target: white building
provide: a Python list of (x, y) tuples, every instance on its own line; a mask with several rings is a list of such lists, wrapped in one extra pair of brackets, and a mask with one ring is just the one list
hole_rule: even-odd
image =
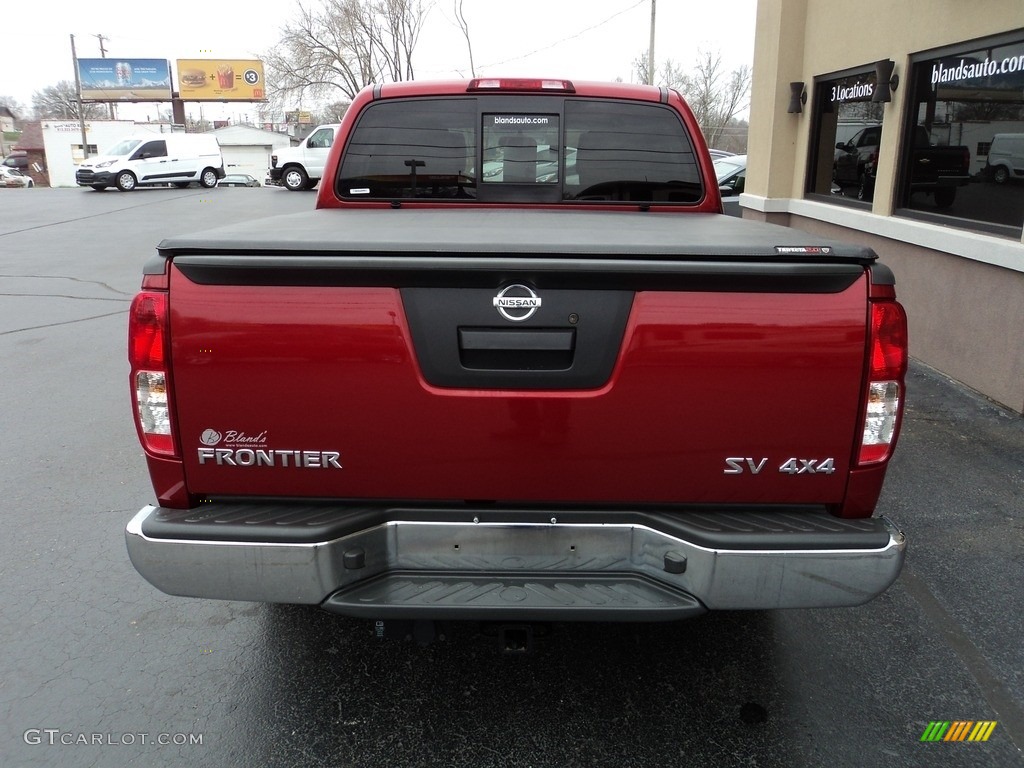
[(270, 166), (270, 157), (277, 149), (290, 146), (289, 137), (285, 134), (272, 132), (244, 125), (236, 125), (212, 131), (221, 146), (227, 174), (244, 173), (251, 175), (262, 183), (267, 175), (267, 171)]
[[(287, 135), (241, 125), (227, 127), (213, 131), (221, 146), (227, 173), (247, 173), (262, 182), (266, 177), (271, 154), (279, 148), (291, 146)], [(81, 126), (77, 120), (43, 120), (40, 125), (51, 187), (75, 187), (75, 168), (84, 158)], [(127, 136), (146, 132), (167, 133), (173, 131), (169, 123), (138, 123), (128, 120), (87, 120), (85, 126), (89, 157), (103, 154), (112, 146)]]
[[(76, 120), (43, 120), (41, 126), (46, 163), (51, 187), (76, 187), (75, 176), (76, 167), (84, 157), (81, 124)], [(139, 123), (123, 120), (88, 120), (85, 124), (86, 139), (90, 158), (103, 153), (127, 136), (144, 132), (163, 133), (171, 132), (170, 124), (150, 123)]]

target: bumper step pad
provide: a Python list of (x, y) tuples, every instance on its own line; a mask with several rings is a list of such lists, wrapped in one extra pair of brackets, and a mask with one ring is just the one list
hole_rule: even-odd
[(560, 575), (486, 574), (468, 577), (464, 574), (391, 572), (371, 580), (358, 583), (334, 593), (321, 605), (324, 609), (346, 615), (377, 619), (452, 619), (559, 621), (665, 621), (691, 617), (705, 612), (705, 608), (691, 595), (643, 577), (629, 574), (584, 574)]

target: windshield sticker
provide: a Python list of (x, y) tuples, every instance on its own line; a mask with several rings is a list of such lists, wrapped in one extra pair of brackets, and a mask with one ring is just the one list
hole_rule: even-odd
[(353, 188), (349, 190), (349, 195), (369, 195), (371, 191), (369, 188)]
[(492, 115), (490, 117), (494, 126), (520, 126), (533, 125), (546, 126), (550, 124), (551, 116), (508, 115)]

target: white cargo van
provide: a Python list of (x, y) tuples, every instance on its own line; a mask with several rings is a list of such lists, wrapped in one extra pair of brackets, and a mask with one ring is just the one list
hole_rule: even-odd
[(122, 191), (130, 191), (142, 185), (172, 184), (184, 188), (194, 181), (208, 188), (215, 187), (219, 179), (225, 177), (224, 162), (219, 144), (215, 136), (204, 134), (171, 133), (167, 134), (147, 133), (127, 137), (99, 156), (88, 158), (77, 167), (76, 181), (79, 186), (88, 186), (100, 191), (109, 186), (115, 186)]
[(322, 176), (329, 152), (340, 124), (319, 125), (298, 146), (281, 149), (271, 156), (271, 167), (268, 171), (269, 184), (282, 185), (292, 191), (314, 188)]
[(1024, 133), (1005, 133), (995, 134), (989, 148), (986, 169), (986, 176), (997, 183), (1004, 183), (1011, 178), (1024, 178)]

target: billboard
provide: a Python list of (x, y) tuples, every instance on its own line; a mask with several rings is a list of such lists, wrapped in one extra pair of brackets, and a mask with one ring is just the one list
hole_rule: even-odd
[(186, 101), (264, 101), (266, 97), (263, 63), (259, 60), (195, 59), (178, 59), (176, 63), (179, 98)]
[(88, 101), (171, 101), (170, 63), (165, 59), (100, 59), (77, 59), (81, 84), (81, 98)]

